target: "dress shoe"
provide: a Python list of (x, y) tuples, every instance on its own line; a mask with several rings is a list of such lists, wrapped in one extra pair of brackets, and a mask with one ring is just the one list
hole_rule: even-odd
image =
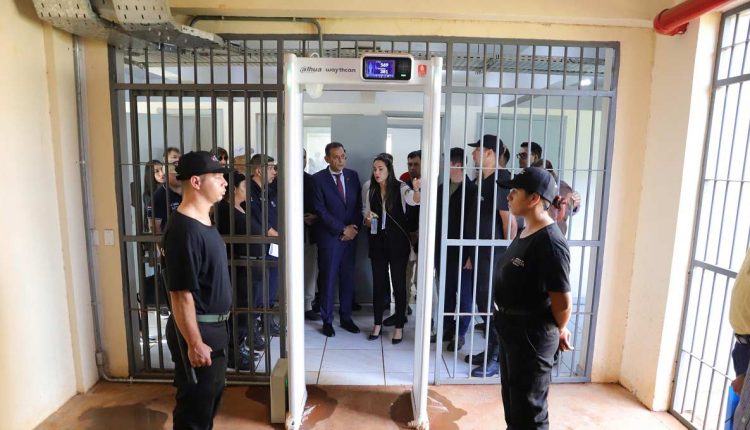
[(325, 336), (330, 337), (334, 337), (335, 335), (335, 331), (331, 323), (324, 323), (323, 326), (322, 331)]
[(465, 337), (463, 336), (459, 336), (457, 342), (450, 342), (448, 345), (447, 350), (452, 352), (458, 350), (460, 350), (465, 344)]
[(382, 327), (378, 330), (377, 334), (373, 334), (375, 331), (375, 329), (369, 334), (368, 339), (369, 341), (373, 341), (378, 339), (380, 336), (382, 332)]
[(492, 360), (487, 362), (486, 373), (483, 365), (481, 365), (472, 370), (471, 375), (473, 377), (491, 377), (499, 375), (499, 364), (497, 360)]
[(305, 312), (305, 319), (311, 321), (317, 321), (321, 319), (319, 312), (316, 312), (312, 310), (309, 310)]
[(394, 332), (394, 336), (392, 339), (392, 344), (395, 345), (399, 344), (402, 342), (403, 338), (403, 331), (402, 329), (398, 329), (396, 330), (401, 330), (400, 337), (397, 338)]
[(352, 320), (342, 320), (340, 324), (341, 327), (350, 332), (355, 334), (360, 332), (360, 330)]

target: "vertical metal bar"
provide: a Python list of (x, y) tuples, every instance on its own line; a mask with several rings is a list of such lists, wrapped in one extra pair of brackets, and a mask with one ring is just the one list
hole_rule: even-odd
[[(700, 364), (698, 374), (697, 383), (700, 384), (703, 367), (706, 364), (704, 360), (707, 342), (708, 328), (709, 325), (708, 322), (711, 318), (711, 314), (713, 303), (713, 299), (716, 282), (716, 274), (714, 274), (712, 281), (711, 291), (709, 299), (708, 308), (707, 306), (708, 312), (706, 320), (706, 325), (703, 338), (703, 344), (700, 357)], [(690, 421), (694, 421), (695, 416), (695, 412), (697, 401), (697, 396), (696, 394), (693, 404), (691, 417)]]
[[(709, 391), (713, 384), (714, 378), (717, 372), (715, 369), (717, 365), (718, 349), (720, 342), (720, 335), (726, 319), (725, 315), (727, 298), (729, 287), (728, 277), (725, 276), (725, 284), (722, 305), (721, 312), (719, 316), (719, 328), (718, 333), (713, 351), (714, 351), (714, 357), (712, 366), (711, 377), (709, 385)], [(706, 424), (708, 421), (708, 411), (711, 397), (709, 394), (709, 398), (706, 403), (706, 407), (704, 413), (704, 420), (703, 428), (705, 429)], [(710, 321), (707, 321), (706, 327), (710, 326)], [(709, 342), (704, 341), (704, 345)]]

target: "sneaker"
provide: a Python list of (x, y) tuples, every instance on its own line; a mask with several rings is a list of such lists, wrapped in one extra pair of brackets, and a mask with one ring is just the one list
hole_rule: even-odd
[(243, 348), (241, 344), (238, 356), (239, 363), (235, 363), (234, 351), (229, 350), (229, 356), (227, 362), (227, 367), (233, 369), (241, 371), (251, 371), (254, 367), (254, 362), (259, 359), (259, 354), (255, 352), (250, 353), (250, 352), (247, 348)]
[[(256, 326), (252, 341), (253, 341), (252, 349), (256, 351), (264, 351), (266, 346), (266, 341), (262, 334), (260, 327)], [(248, 349), (250, 349), (249, 342), (250, 338), (246, 336), (243, 340), (242, 345)]]
[(499, 375), (499, 365), (498, 361), (493, 360), (487, 362), (486, 373), (484, 368), (485, 367), (481, 365), (472, 370), (471, 375), (473, 377), (493, 377)]

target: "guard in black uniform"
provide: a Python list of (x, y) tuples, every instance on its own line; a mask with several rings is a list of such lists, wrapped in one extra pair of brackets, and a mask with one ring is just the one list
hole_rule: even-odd
[(497, 267), (494, 286), (496, 307), (495, 321), (500, 343), (500, 368), (503, 404), (508, 429), (549, 429), (547, 398), (552, 370), (559, 351), (571, 350), (570, 333), (566, 327), (571, 313), (571, 298), (569, 280), (569, 248), (557, 225), (547, 212), (548, 206), (558, 204), (557, 187), (553, 178), (546, 170), (532, 167), (523, 170), (512, 179), (498, 182), (501, 187), (511, 190), (508, 196), (509, 208), (513, 215), (524, 217), (526, 227), (513, 241), (502, 256)]
[[(176, 405), (173, 411), (174, 429), (211, 429), (224, 388), (227, 363), (226, 351), (229, 341), (227, 322), (230, 313), (232, 293), (224, 241), (209, 217), (210, 208), (224, 196), (227, 184), (222, 174), (229, 172), (215, 157), (204, 151), (186, 153), (179, 159), (176, 178), (182, 182), (183, 200), (169, 220), (164, 236), (164, 246), (168, 286), (173, 313), (167, 324), (166, 331), (168, 346), (175, 364)], [(186, 357), (196, 372), (197, 384), (190, 383), (183, 361)], [(186, 350), (180, 351), (176, 328), (185, 340)]]

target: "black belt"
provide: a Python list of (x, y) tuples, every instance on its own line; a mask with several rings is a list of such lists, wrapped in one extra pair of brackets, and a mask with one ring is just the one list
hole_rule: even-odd
[(521, 309), (515, 309), (503, 307), (498, 307), (498, 313), (506, 316), (521, 317), (525, 317), (536, 316), (541, 315), (547, 312), (550, 308), (546, 306), (535, 310)]
[(743, 345), (750, 345), (750, 335), (748, 334), (745, 335), (735, 334), (735, 339), (736, 337), (737, 342)]

